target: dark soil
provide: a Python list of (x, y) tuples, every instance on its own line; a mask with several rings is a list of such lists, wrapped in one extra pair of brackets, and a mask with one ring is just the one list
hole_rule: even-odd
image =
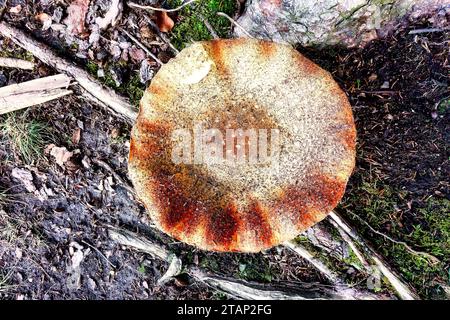
[[(224, 275), (261, 282), (276, 283), (285, 281), (326, 282), (322, 277), (286, 249), (276, 248), (260, 254), (218, 254), (203, 252), (179, 243), (152, 230), (144, 209), (124, 185), (117, 181), (112, 172), (99, 165), (99, 161), (105, 163), (127, 183), (127, 158), (130, 126), (101, 107), (83, 100), (78, 92), (73, 96), (17, 113), (19, 117), (44, 123), (48, 129), (45, 145), (54, 144), (74, 152), (74, 156), (62, 168), (43, 148), (33, 163), (25, 163), (8, 138), (0, 135), (0, 194), (7, 195), (0, 199), (0, 297), (7, 299), (208, 299), (225, 297), (183, 276), (161, 287), (155, 283), (166, 271), (167, 265), (146, 255), (120, 246), (108, 238), (106, 225), (116, 225), (169, 244), (172, 250), (180, 254), (185, 264), (194, 264)], [(372, 243), (403, 276), (426, 298), (443, 298), (448, 284), (449, 237), (448, 233), (449, 215), (449, 140), (450, 124), (449, 95), (448, 34), (442, 32), (408, 35), (409, 29), (427, 26), (420, 23), (400, 29), (388, 38), (372, 42), (366, 49), (349, 51), (335, 48), (320, 51), (299, 49), (331, 73), (348, 94), (353, 107), (358, 133), (358, 151), (357, 168), (349, 184), (345, 198), (339, 209)], [(4, 18), (22, 29), (27, 30), (95, 75), (102, 69), (106, 71), (102, 81), (137, 102), (147, 82), (139, 80), (142, 61), (113, 57), (108, 48), (111, 40), (133, 44), (113, 30), (108, 31), (94, 46), (84, 48), (85, 40), (64, 38), (52, 30), (43, 32), (33, 18), (40, 11), (52, 12), (56, 9), (53, 2), (12, 1), (11, 6), (21, 3), (25, 14), (19, 16), (5, 13)], [(143, 17), (127, 11), (120, 26), (139, 36), (140, 40), (164, 61), (174, 56), (166, 44), (154, 45), (155, 35), (145, 28)], [(370, 230), (358, 217), (362, 218), (375, 229), (438, 257), (442, 263), (432, 266)], [(0, 68), (0, 86), (20, 82), (55, 73), (40, 63), (33, 73)], [(28, 192), (21, 181), (11, 175), (16, 167), (31, 172), (36, 191)], [(1, 38), (2, 54), (30, 59), (29, 55)], [(79, 278), (71, 266), (78, 250), (83, 252)], [(347, 267), (350, 282), (358, 281), (351, 268)], [(80, 129), (80, 141), (74, 141), (73, 136)], [(149, 71), (157, 71), (157, 65), (150, 63)]]

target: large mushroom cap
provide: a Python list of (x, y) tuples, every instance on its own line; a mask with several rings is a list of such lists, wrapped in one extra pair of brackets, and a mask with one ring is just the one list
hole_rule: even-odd
[[(149, 212), (154, 222), (160, 229), (177, 239), (206, 250), (254, 252), (266, 249), (291, 239), (326, 216), (337, 204), (342, 197), (355, 160), (355, 128), (350, 106), (345, 95), (329, 74), (287, 45), (249, 39), (234, 39), (194, 43), (161, 68), (142, 98), (140, 112), (132, 133), (129, 162), (129, 173), (136, 190)], [(248, 131), (237, 131), (230, 142), (237, 143), (237, 136), (253, 131), (259, 133), (259, 140), (246, 140), (244, 155), (248, 161), (211, 162), (211, 157), (198, 157), (198, 132), (214, 128), (225, 137), (227, 129), (240, 129)], [(250, 161), (250, 145), (256, 141), (263, 141), (267, 135), (268, 154), (276, 155), (267, 161)], [(239, 154), (238, 146), (230, 147), (226, 140), (223, 146), (224, 154), (232, 157)], [(175, 162), (173, 156), (184, 142), (180, 155), (189, 155)], [(215, 135), (204, 143), (220, 141)], [(264, 148), (258, 146), (258, 157)], [(194, 155), (187, 154), (190, 148)]]

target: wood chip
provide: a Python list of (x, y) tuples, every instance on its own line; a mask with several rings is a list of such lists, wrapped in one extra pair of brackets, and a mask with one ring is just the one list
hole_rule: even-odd
[(15, 84), (0, 88), (0, 114), (3, 114), (47, 102), (72, 93), (72, 91), (67, 89), (70, 83), (71, 79), (67, 76), (63, 74), (56, 75), (37, 79), (17, 84)]

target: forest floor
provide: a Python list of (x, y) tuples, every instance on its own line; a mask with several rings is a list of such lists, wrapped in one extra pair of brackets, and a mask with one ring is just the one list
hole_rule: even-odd
[[(157, 281), (165, 272), (167, 265), (144, 254), (123, 247), (110, 240), (106, 225), (114, 225), (143, 233), (167, 244), (182, 257), (184, 263), (196, 265), (227, 276), (266, 283), (326, 282), (322, 275), (285, 248), (279, 247), (257, 254), (221, 254), (204, 252), (177, 242), (152, 230), (144, 208), (120, 180), (126, 181), (130, 126), (124, 121), (76, 93), (70, 96), (22, 111), (0, 116), (0, 299), (218, 299), (226, 296), (193, 281), (183, 274), (164, 286), (157, 285)], [(450, 181), (450, 113), (448, 32), (409, 34), (410, 30), (428, 26), (425, 18), (414, 25), (403, 26), (386, 39), (373, 41), (363, 49), (326, 48), (321, 50), (297, 48), (304, 54), (331, 73), (348, 95), (353, 109), (358, 133), (357, 166), (338, 209), (406, 281), (425, 299), (448, 299), (450, 283)], [(174, 52), (149, 25), (149, 19), (158, 19), (141, 10), (126, 8), (117, 25), (97, 34), (68, 36), (62, 29), (68, 6), (62, 2), (9, 1), (0, 14), (2, 19), (27, 32), (88, 71), (106, 85), (126, 96), (136, 106), (158, 65), (127, 37), (123, 30), (135, 36), (164, 63), (174, 56)], [(231, 37), (229, 23), (224, 18), (216, 17), (215, 12), (222, 11), (232, 15), (238, 10), (234, 1), (200, 0), (198, 5), (170, 14), (176, 25), (167, 36), (177, 49), (181, 49), (192, 41), (212, 38), (201, 18), (206, 18), (221, 37)], [(57, 73), (8, 40), (0, 38), (0, 55), (37, 62), (34, 71), (0, 68), (0, 87)], [(86, 25), (89, 29), (97, 16), (104, 15), (106, 1), (93, 1), (87, 14)], [(350, 266), (343, 266), (348, 282), (357, 286), (364, 282)], [(44, 31), (42, 12), (52, 17), (52, 26)], [(414, 250), (434, 255), (440, 262), (434, 262), (407, 248), (405, 244)], [(51, 148), (60, 148), (60, 157), (50, 153)], [(180, 2), (172, 0), (166, 4), (172, 8)], [(61, 161), (61, 153), (70, 159)]]

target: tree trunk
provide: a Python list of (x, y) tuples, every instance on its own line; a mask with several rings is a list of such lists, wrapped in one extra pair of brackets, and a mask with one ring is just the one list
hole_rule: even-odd
[[(293, 44), (300, 44), (305, 46), (332, 45), (338, 44), (348, 47), (363, 46), (371, 40), (384, 36), (396, 28), (401, 21), (407, 19), (416, 19), (425, 15), (434, 14), (431, 23), (437, 27), (444, 27), (449, 25), (450, 4), (448, 0), (401, 0), (397, 1), (385, 0), (248, 0), (244, 13), (237, 22), (254, 37)], [(236, 36), (245, 36), (244, 32), (236, 27), (235, 32)]]

